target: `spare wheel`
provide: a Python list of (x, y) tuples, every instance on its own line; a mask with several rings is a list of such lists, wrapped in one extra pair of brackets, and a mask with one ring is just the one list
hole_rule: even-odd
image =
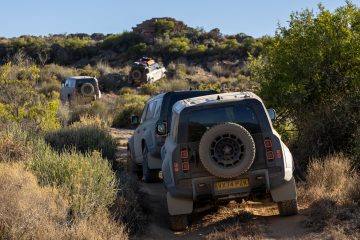
[(135, 70), (133, 71), (132, 71), (131, 75), (134, 80), (138, 80), (141, 79), (142, 75), (142, 74), (140, 70)]
[(90, 83), (86, 83), (82, 85), (81, 88), (81, 93), (85, 96), (91, 96), (95, 93), (95, 89), (93, 85)]
[(243, 126), (233, 123), (224, 123), (213, 126), (205, 132), (200, 141), (199, 152), (200, 159), (206, 170), (215, 176), (223, 178), (231, 178), (239, 176), (248, 170), (251, 166), (254, 160), (256, 150), (254, 141), (251, 135)]

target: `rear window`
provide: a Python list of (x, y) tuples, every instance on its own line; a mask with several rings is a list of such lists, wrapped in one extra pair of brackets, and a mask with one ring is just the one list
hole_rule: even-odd
[(220, 123), (231, 122), (239, 124), (246, 128), (251, 134), (253, 134), (261, 132), (261, 129), (259, 125), (258, 119), (253, 109), (249, 106), (245, 104), (240, 103), (240, 104), (225, 107), (223, 106), (194, 111), (189, 114), (188, 129), (188, 141), (192, 142), (199, 141), (206, 130), (215, 125)]
[(91, 78), (87, 79), (80, 79), (76, 80), (76, 87), (80, 87), (84, 84), (87, 83), (91, 83), (92, 85), (96, 85), (96, 80), (94, 78)]

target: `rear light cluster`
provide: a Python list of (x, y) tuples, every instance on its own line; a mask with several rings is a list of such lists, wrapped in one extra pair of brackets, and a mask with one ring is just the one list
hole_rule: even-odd
[[(266, 150), (266, 159), (270, 161), (273, 161), (275, 159), (275, 155), (274, 154), (272, 141), (269, 137), (265, 138), (264, 143)], [(279, 148), (277, 151), (276, 149), (276, 157), (279, 159), (283, 158), (282, 157), (282, 152)]]
[(180, 170), (185, 173), (189, 171), (190, 171), (189, 154), (188, 149), (186, 148), (180, 150), (180, 155), (181, 163), (179, 164), (178, 162), (174, 162), (173, 166), (174, 168), (174, 172), (179, 172)]
[(266, 159), (270, 161), (274, 160), (274, 153), (272, 147), (272, 142), (270, 138), (265, 138), (264, 143), (266, 150)]

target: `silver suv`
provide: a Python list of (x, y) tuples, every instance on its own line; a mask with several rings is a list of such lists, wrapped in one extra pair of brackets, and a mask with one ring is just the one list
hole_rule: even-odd
[(166, 71), (165, 67), (156, 62), (152, 59), (150, 58), (144, 57), (133, 63), (133, 65), (130, 71), (129, 78), (132, 83), (132, 84), (137, 86), (142, 84), (143, 83), (152, 83), (166, 77)]
[(167, 191), (167, 200), (171, 229), (176, 230), (184, 230), (188, 223), (188, 215), (192, 213), (199, 204), (213, 204), (243, 199), (260, 200), (271, 197), (272, 201), (278, 203), (280, 215), (292, 215), (298, 213), (296, 187), (293, 175), (294, 166), (292, 155), (287, 146), (282, 142), (278, 133), (273, 129), (271, 120), (275, 120), (275, 113), (273, 109), (267, 110), (259, 97), (249, 92), (237, 92), (212, 95), (187, 99), (177, 102), (174, 106), (170, 133), (163, 147), (163, 156), (162, 173), (165, 187)]
[(217, 93), (214, 91), (179, 91), (177, 92), (168, 92), (152, 97), (146, 104), (140, 120), (138, 116), (132, 116), (131, 123), (136, 126), (133, 136), (128, 140), (128, 170), (137, 174), (139, 178), (143, 178), (145, 182), (154, 182), (158, 180), (158, 175), (161, 168), (162, 160), (161, 162), (160, 150), (164, 143), (170, 127), (172, 108), (175, 102), (187, 98), (212, 94)]
[(79, 98), (84, 99), (95, 100), (101, 98), (101, 93), (99, 88), (98, 81), (96, 78), (88, 76), (76, 76), (66, 79), (66, 80), (62, 85), (60, 92), (60, 97), (61, 101), (65, 102), (68, 101), (70, 102), (74, 100), (81, 99)]

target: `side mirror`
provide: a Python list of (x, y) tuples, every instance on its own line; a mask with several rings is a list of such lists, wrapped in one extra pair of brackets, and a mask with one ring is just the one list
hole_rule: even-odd
[(271, 120), (274, 121), (276, 120), (276, 111), (275, 110), (271, 108), (271, 109), (266, 110), (268, 111), (268, 114)]
[(133, 126), (139, 125), (140, 121), (138, 116), (131, 116), (131, 125), (135, 125)]
[(158, 123), (156, 126), (156, 132), (157, 134), (162, 136), (167, 135), (167, 126), (166, 122), (161, 122), (163, 123)]

